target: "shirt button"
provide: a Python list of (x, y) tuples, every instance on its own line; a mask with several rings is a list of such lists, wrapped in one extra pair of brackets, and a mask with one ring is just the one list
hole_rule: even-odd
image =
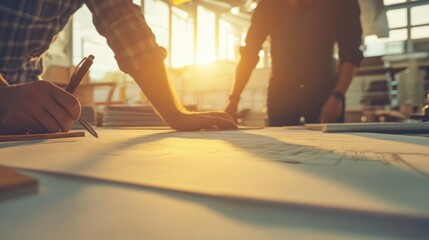
[(305, 86), (306, 85), (302, 84), (301, 83), (300, 88), (304, 88)]

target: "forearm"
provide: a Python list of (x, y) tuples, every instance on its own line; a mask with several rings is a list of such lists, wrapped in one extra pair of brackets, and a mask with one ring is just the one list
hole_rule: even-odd
[(130, 74), (138, 84), (148, 99), (168, 125), (177, 130), (182, 131), (195, 131), (203, 129), (234, 129), (237, 127), (232, 118), (224, 112), (192, 112), (186, 111), (180, 103), (174, 92), (172, 87), (169, 82), (167, 72), (162, 60), (160, 58), (147, 62), (145, 62), (144, 67)]
[(319, 116), (319, 121), (323, 123), (343, 122), (345, 120), (341, 117), (344, 112), (345, 105), (344, 104), (344, 96), (356, 72), (356, 67), (353, 63), (345, 62), (341, 64), (339, 72), (339, 78), (336, 86), (333, 92), (330, 96), (325, 103)]
[(237, 101), (237, 103), (240, 98), (240, 96), (248, 82), (252, 73), (253, 68), (249, 68), (248, 66), (243, 66), (245, 65), (241, 62), (240, 62), (237, 67), (236, 71), (236, 75), (231, 94), (231, 99), (229, 100)]
[(156, 59), (151, 61), (145, 62), (144, 66), (135, 72), (131, 73), (131, 75), (137, 83), (147, 98), (162, 117), (169, 125), (173, 122), (176, 116), (181, 113), (185, 112), (176, 95), (169, 81), (167, 72), (163, 62), (161, 59)]
[(339, 92), (343, 94), (344, 95), (345, 94), (355, 75), (357, 68), (354, 64), (347, 62), (345, 62), (340, 65), (339, 76), (337, 84), (334, 90)]

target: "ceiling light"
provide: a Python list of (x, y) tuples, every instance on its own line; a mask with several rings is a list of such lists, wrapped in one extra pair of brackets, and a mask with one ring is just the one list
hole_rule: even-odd
[(230, 12), (232, 13), (230, 14), (236, 15), (240, 14), (240, 7), (236, 6), (236, 7), (231, 8)]
[(250, 5), (250, 9), (254, 10), (257, 6), (257, 2), (252, 2)]

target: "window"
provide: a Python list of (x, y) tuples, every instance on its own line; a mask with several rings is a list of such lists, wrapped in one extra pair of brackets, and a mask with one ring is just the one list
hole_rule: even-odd
[(101, 81), (106, 74), (110, 72), (119, 71), (119, 68), (114, 57), (114, 53), (106, 43), (106, 39), (97, 32), (94, 25), (92, 23), (92, 14), (85, 5), (75, 13), (73, 17), (73, 64), (77, 65), (83, 57), (91, 54), (95, 55), (96, 67), (91, 67), (90, 76), (91, 81), (96, 82)]
[(429, 4), (425, 4), (427, 5), (416, 6), (411, 8), (411, 27), (412, 25), (411, 32), (411, 38), (414, 39), (429, 38)]
[(389, 5), (403, 3), (407, 1), (405, 0), (384, 0), (384, 5)]
[(236, 49), (239, 42), (239, 38), (237, 37), (236, 30), (233, 25), (226, 21), (222, 19), (220, 19), (219, 24), (219, 59), (222, 60), (228, 60), (235, 61), (236, 59)]
[(411, 10), (411, 25), (416, 26), (414, 25), (429, 24), (429, 4), (420, 6), (412, 7)]
[(389, 28), (395, 28), (406, 27), (407, 25), (407, 9), (403, 9), (388, 10), (386, 13), (387, 15)]
[(171, 51), (172, 67), (176, 68), (186, 66), (194, 63), (194, 22), (187, 12), (177, 8), (173, 7), (172, 10), (172, 46)]
[(425, 0), (419, 0), (415, 1), (407, 0), (384, 0), (384, 4), (386, 8), (386, 13), (388, 20), (388, 25), (390, 30), (388, 38), (378, 38), (375, 36), (365, 36), (365, 56), (372, 56), (403, 53), (407, 51), (411, 51), (413, 49), (406, 49), (408, 45), (404, 43), (407, 41), (417, 39), (429, 38), (429, 13), (429, 1)]
[(215, 23), (216, 19), (215, 14), (211, 11), (203, 7), (198, 6), (197, 14), (198, 18), (197, 31), (198, 29), (197, 44), (197, 63), (207, 63), (212, 62), (216, 60), (215, 35)]
[[(168, 5), (162, 1), (158, 0), (145, 0), (144, 4), (145, 13), (144, 13), (147, 23), (156, 37), (156, 42), (161, 46), (169, 50), (169, 9)], [(168, 54), (167, 58), (171, 56)]]
[(414, 39), (429, 38), (429, 25), (425, 25), (427, 26), (415, 27), (414, 26), (411, 30), (411, 38)]

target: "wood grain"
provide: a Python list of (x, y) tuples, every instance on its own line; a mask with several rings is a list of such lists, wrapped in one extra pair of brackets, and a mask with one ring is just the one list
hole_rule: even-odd
[(10, 135), (0, 135), (0, 142), (18, 141), (39, 140), (49, 139), (58, 138), (79, 137), (83, 137), (86, 136), (84, 132), (59, 132), (55, 133), (37, 134), (30, 134)]

